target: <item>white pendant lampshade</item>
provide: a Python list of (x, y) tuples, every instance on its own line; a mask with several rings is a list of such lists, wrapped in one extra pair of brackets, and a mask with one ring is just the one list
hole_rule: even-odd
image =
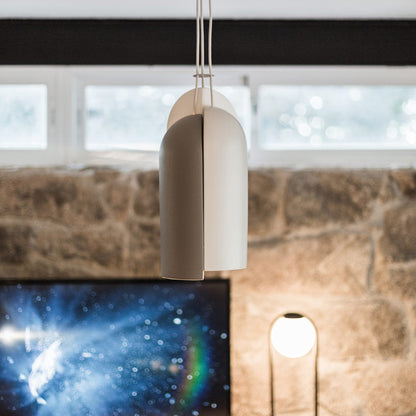
[(162, 277), (183, 280), (203, 280), (204, 271), (216, 271), (246, 268), (247, 254), (247, 147), (243, 129), (236, 118), (234, 109), (227, 99), (217, 92), (213, 90), (213, 101), (216, 105), (209, 105), (210, 90), (201, 88), (197, 92), (197, 103), (194, 102), (195, 89), (185, 93), (174, 105), (169, 116), (168, 129), (160, 148), (160, 206)]

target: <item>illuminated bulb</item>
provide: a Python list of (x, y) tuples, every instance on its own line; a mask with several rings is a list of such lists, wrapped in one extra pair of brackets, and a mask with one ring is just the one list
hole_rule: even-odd
[(316, 333), (315, 328), (309, 319), (301, 315), (294, 313), (289, 313), (278, 318), (274, 323), (271, 332), (271, 341), (274, 348), (282, 355), (289, 358), (298, 358), (304, 356), (312, 349), (316, 342)]

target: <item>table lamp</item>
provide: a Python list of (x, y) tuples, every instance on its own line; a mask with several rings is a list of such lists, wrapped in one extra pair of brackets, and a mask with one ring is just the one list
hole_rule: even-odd
[(274, 396), (275, 374), (273, 362), (273, 349), (283, 356), (292, 359), (297, 359), (305, 356), (311, 352), (315, 346), (314, 357), (314, 415), (318, 416), (318, 339), (316, 327), (312, 320), (304, 315), (299, 313), (289, 312), (278, 316), (272, 323), (270, 328), (269, 347), (270, 370), (271, 382), (271, 415), (275, 416), (275, 404)]

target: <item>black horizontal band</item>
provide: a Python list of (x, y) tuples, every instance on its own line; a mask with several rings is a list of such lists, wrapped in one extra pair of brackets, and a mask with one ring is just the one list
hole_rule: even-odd
[[(416, 65), (416, 20), (218, 20), (214, 20), (213, 45), (213, 60), (215, 64), (228, 65)], [(183, 65), (194, 63), (195, 45), (195, 22), (191, 20), (107, 20), (75, 19), (53, 20), (25, 19), (10, 20), (0, 20), (0, 64), (39, 65)]]

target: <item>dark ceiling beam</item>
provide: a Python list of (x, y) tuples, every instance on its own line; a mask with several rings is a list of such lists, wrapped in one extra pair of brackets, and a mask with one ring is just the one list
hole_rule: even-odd
[[(213, 59), (215, 64), (228, 65), (416, 65), (416, 20), (215, 20), (214, 24)], [(14, 20), (0, 20), (0, 64), (21, 65), (183, 65), (194, 63), (195, 34), (195, 23), (191, 20), (115, 20), (65, 19), (53, 20), (18, 19)]]

